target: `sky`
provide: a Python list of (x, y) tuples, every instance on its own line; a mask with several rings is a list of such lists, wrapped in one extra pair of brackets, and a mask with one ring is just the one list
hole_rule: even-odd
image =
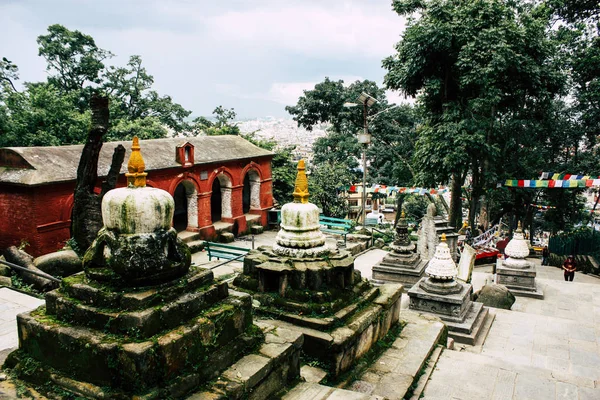
[[(382, 59), (393, 54), (406, 21), (391, 9), (391, 0), (110, 0), (0, 0), (0, 57), (6, 57), (19, 67), (20, 82), (45, 80), (47, 75), (45, 59), (38, 56), (37, 36), (47, 33), (48, 25), (57, 23), (93, 36), (98, 46), (116, 55), (105, 64), (120, 66), (126, 64), (130, 55), (140, 55), (147, 70), (155, 79), (154, 89), (162, 95), (167, 94), (195, 115), (209, 116), (217, 105), (235, 109), (239, 118), (289, 117), (284, 106), (295, 104), (302, 93), (327, 77), (351, 82), (366, 79), (382, 84), (385, 72), (381, 65)], [(388, 99), (391, 103), (406, 101), (400, 93), (388, 92)]]

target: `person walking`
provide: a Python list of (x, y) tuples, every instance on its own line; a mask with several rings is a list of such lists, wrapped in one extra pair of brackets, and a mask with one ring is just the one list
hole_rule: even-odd
[(575, 264), (575, 260), (573, 256), (574, 255), (570, 255), (565, 261), (563, 264), (564, 276), (565, 281), (573, 281), (576, 268)]
[(543, 250), (542, 251), (542, 264), (540, 265), (548, 265), (548, 260), (550, 253), (548, 247), (549, 246), (544, 246)]

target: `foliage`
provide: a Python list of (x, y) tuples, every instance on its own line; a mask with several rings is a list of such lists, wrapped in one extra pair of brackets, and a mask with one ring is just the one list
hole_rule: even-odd
[(313, 146), (315, 164), (328, 163), (341, 163), (354, 172), (354, 180), (359, 180), (362, 174), (357, 169), (363, 148), (358, 142), (356, 134), (364, 129), (364, 111), (362, 106), (348, 107), (344, 104), (356, 102), (360, 94), (365, 92), (379, 100), (367, 110), (371, 118), (368, 123), (369, 130), (372, 135), (372, 143), (367, 149), (368, 181), (385, 184), (410, 184), (412, 180), (412, 166), (410, 162), (414, 143), (414, 131), (418, 115), (411, 106), (405, 105), (392, 108), (387, 102), (384, 89), (379, 87), (376, 83), (368, 80), (357, 81), (346, 86), (343, 80), (333, 81), (326, 77), (323, 82), (317, 84), (313, 90), (305, 91), (295, 106), (289, 106), (285, 108), (299, 125), (310, 131), (316, 124), (330, 123), (327, 136), (316, 140)]
[[(171, 96), (161, 96), (155, 91), (151, 90), (154, 80), (153, 76), (149, 74), (143, 66), (141, 57), (137, 55), (132, 55), (126, 67), (109, 66), (103, 76), (104, 80), (102, 87), (103, 91), (111, 98), (111, 118), (120, 122), (124, 121), (131, 122), (151, 118), (157, 122), (177, 132), (182, 132), (188, 128), (184, 120), (191, 112), (186, 110), (180, 105), (172, 102)], [(161, 131), (151, 130), (156, 136), (149, 137), (164, 137), (168, 131), (163, 127)]]
[(191, 113), (172, 101), (171, 96), (162, 96), (152, 89), (154, 79), (142, 65), (141, 57), (132, 55), (125, 67), (105, 66), (105, 61), (113, 56), (109, 51), (99, 48), (92, 37), (76, 30), (72, 31), (60, 25), (50, 25), (47, 35), (38, 36), (39, 55), (45, 58), (49, 75), (47, 82), (25, 83), (23, 92), (15, 91), (14, 82), (19, 78), (17, 66), (4, 57), (0, 63), (0, 146), (50, 146), (83, 143), (86, 139), (90, 117), (89, 101), (94, 90), (109, 95), (112, 127), (108, 135), (109, 140), (129, 139), (136, 134), (142, 138), (164, 138), (170, 131), (181, 132), (188, 130), (189, 126), (185, 119)]
[(407, 196), (404, 201), (402, 207), (406, 214), (408, 219), (413, 219), (417, 221), (417, 222), (421, 220), (426, 213), (429, 203), (428, 199), (424, 196), (418, 195), (413, 195), (411, 196)]
[(37, 40), (39, 47), (39, 55), (45, 58), (47, 62), (47, 69), (50, 73), (48, 81), (65, 92), (78, 91), (82, 89), (86, 83), (101, 83), (100, 74), (104, 67), (103, 61), (113, 54), (97, 47), (93, 38), (78, 31), (71, 31), (59, 24), (55, 24), (48, 27), (48, 35), (40, 35)]
[[(411, 18), (394, 55), (383, 60), (388, 72), (384, 80), (388, 88), (401, 90), (409, 95), (418, 97), (420, 107), (425, 116), (423, 125), (419, 127), (414, 160), (417, 170), (417, 182), (424, 185), (446, 183), (452, 177), (462, 182), (469, 175), (472, 189), (469, 222), (473, 224), (481, 196), (494, 189), (498, 180), (513, 176), (528, 176), (554, 167), (548, 153), (564, 151), (567, 143), (574, 144), (567, 132), (562, 131), (564, 124), (554, 122), (564, 116), (552, 112), (557, 97), (565, 93), (566, 74), (558, 57), (559, 44), (550, 33), (551, 21), (544, 7), (521, 1), (484, 0), (475, 2), (456, 0), (405, 1), (397, 0), (393, 3), (396, 11), (402, 14), (419, 11), (419, 18)], [(550, 123), (555, 123), (552, 133), (545, 130)], [(456, 191), (454, 201), (461, 195)]]
[(323, 162), (315, 165), (311, 168), (309, 182), (310, 182), (309, 189), (311, 196), (311, 201), (321, 208), (324, 215), (329, 217), (344, 218), (347, 214), (349, 210), (349, 204), (345, 197), (340, 196), (341, 189), (349, 184), (352, 180), (352, 176), (347, 167), (342, 163), (337, 163)]
[(211, 135), (240, 135), (240, 128), (233, 122), (237, 114), (236, 113), (233, 108), (227, 109), (220, 105), (212, 112), (216, 122), (213, 122), (206, 118), (201, 116), (194, 119), (190, 127), (191, 134), (195, 136), (202, 134)]

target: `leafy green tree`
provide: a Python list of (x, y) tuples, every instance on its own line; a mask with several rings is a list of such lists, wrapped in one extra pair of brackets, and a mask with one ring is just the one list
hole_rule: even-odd
[[(460, 226), (460, 187), (468, 175), (471, 180), (472, 192), (469, 217), (469, 223), (473, 225), (480, 198), (496, 186), (498, 179), (524, 166), (519, 160), (517, 169), (502, 156), (516, 153), (523, 147), (530, 152), (547, 142), (540, 127), (547, 109), (557, 95), (564, 93), (565, 76), (556, 57), (558, 48), (550, 33), (550, 15), (531, 3), (494, 0), (470, 2), (459, 0), (396, 1), (392, 2), (396, 11), (403, 16), (417, 11), (420, 17), (410, 19), (401, 41), (396, 46), (397, 53), (382, 62), (388, 71), (384, 81), (388, 88), (401, 90), (411, 96), (417, 96), (425, 118), (416, 144), (415, 159), (418, 183), (428, 185), (453, 181), (453, 195), (450, 218), (452, 224)], [(539, 136), (524, 131), (534, 125)]]
[(324, 215), (337, 218), (343, 218), (348, 214), (349, 208), (348, 200), (344, 197), (340, 195), (342, 188), (351, 182), (352, 177), (346, 165), (342, 163), (334, 163), (327, 162), (316, 164), (310, 169), (309, 184), (309, 189), (311, 201), (321, 208)]
[(13, 63), (9, 60), (4, 57), (0, 61), (0, 86), (10, 85), (8, 87), (14, 91), (18, 91), (17, 90), (13, 82), (19, 79), (18, 72), (18, 67)]
[(170, 131), (183, 132), (189, 130), (189, 125), (185, 120), (191, 113), (172, 100), (171, 96), (162, 96), (152, 89), (154, 79), (142, 65), (142, 58), (133, 55), (125, 67), (105, 67), (104, 62), (113, 54), (98, 47), (92, 37), (78, 31), (72, 31), (60, 25), (50, 25), (47, 35), (38, 36), (39, 54), (47, 60), (48, 82), (25, 83), (22, 93), (16, 90), (14, 83), (18, 78), (18, 67), (6, 58), (0, 59), (0, 146), (13, 146), (57, 145), (83, 143), (87, 135), (89, 116), (89, 101), (93, 92), (102, 92), (110, 98), (111, 128), (105, 138), (111, 140), (127, 140), (136, 135), (142, 138), (164, 138)]
[(235, 123), (236, 113), (233, 108), (229, 109), (225, 108), (222, 105), (218, 105), (213, 112), (213, 115), (216, 122), (213, 122), (205, 117), (201, 116), (194, 119), (189, 129), (192, 135), (196, 136), (201, 134), (212, 135), (240, 135), (240, 129)]
[(87, 134), (90, 117), (89, 110), (82, 113), (72, 105), (77, 96), (70, 94), (61, 93), (52, 83), (26, 83), (24, 92), (13, 92), (5, 93), (1, 99), (4, 105), (0, 110), (4, 109), (5, 115), (0, 123), (0, 146), (54, 146), (64, 144), (75, 144), (83, 142)]
[[(184, 120), (192, 113), (173, 101), (170, 96), (161, 96), (155, 91), (151, 90), (154, 80), (153, 76), (149, 74), (142, 65), (142, 60), (140, 56), (134, 55), (130, 59), (126, 67), (108, 67), (103, 77), (102, 89), (111, 97), (111, 116), (115, 121), (126, 120), (130, 124), (137, 120), (148, 118), (154, 120), (178, 133), (188, 129), (188, 125)], [(151, 130), (159, 135), (154, 137), (165, 137), (166, 129), (161, 130)], [(151, 120), (143, 125), (151, 125)]]
[(111, 52), (98, 48), (93, 38), (76, 30), (72, 31), (61, 25), (55, 24), (48, 27), (48, 34), (39, 36), (37, 40), (39, 46), (39, 55), (45, 58), (48, 64), (47, 69), (50, 73), (48, 81), (61, 90), (68, 92), (81, 90), (87, 84), (101, 84), (101, 73), (104, 68), (104, 60), (113, 56)]
[(417, 115), (411, 106), (390, 106), (387, 102), (384, 89), (377, 86), (375, 82), (364, 80), (347, 85), (341, 80), (333, 81), (326, 77), (323, 82), (317, 84), (314, 89), (305, 91), (295, 106), (289, 106), (285, 108), (299, 125), (311, 131), (316, 124), (330, 123), (327, 136), (317, 139), (313, 147), (315, 164), (326, 163), (342, 163), (349, 169), (354, 171), (353, 180), (359, 180), (362, 175), (357, 169), (363, 148), (358, 142), (356, 133), (364, 128), (363, 106), (347, 107), (345, 103), (355, 103), (362, 92), (368, 93), (379, 101), (368, 109), (369, 115), (368, 125), (372, 138), (372, 143), (367, 150), (369, 181), (385, 184), (410, 184), (412, 180), (412, 167), (411, 163)]

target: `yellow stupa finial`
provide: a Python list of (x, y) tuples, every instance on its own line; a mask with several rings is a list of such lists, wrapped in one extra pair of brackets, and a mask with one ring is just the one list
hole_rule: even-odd
[(401, 218), (405, 218), (405, 212), (403, 209), (401, 213)]
[(297, 176), (296, 178), (294, 192), (293, 191), (294, 202), (299, 203), (308, 203), (309, 194), (308, 187), (308, 182), (307, 177), (305, 171), (305, 164), (304, 160), (299, 160), (297, 168)]
[(146, 179), (147, 173), (144, 172), (145, 168), (145, 164), (140, 150), (139, 140), (136, 135), (133, 139), (131, 150), (132, 150), (128, 163), (128, 173), (125, 174), (127, 178), (129, 188), (130, 187), (146, 187)]
[(446, 242), (446, 234), (444, 233), (442, 233), (441, 237), (441, 241), (444, 242)]

